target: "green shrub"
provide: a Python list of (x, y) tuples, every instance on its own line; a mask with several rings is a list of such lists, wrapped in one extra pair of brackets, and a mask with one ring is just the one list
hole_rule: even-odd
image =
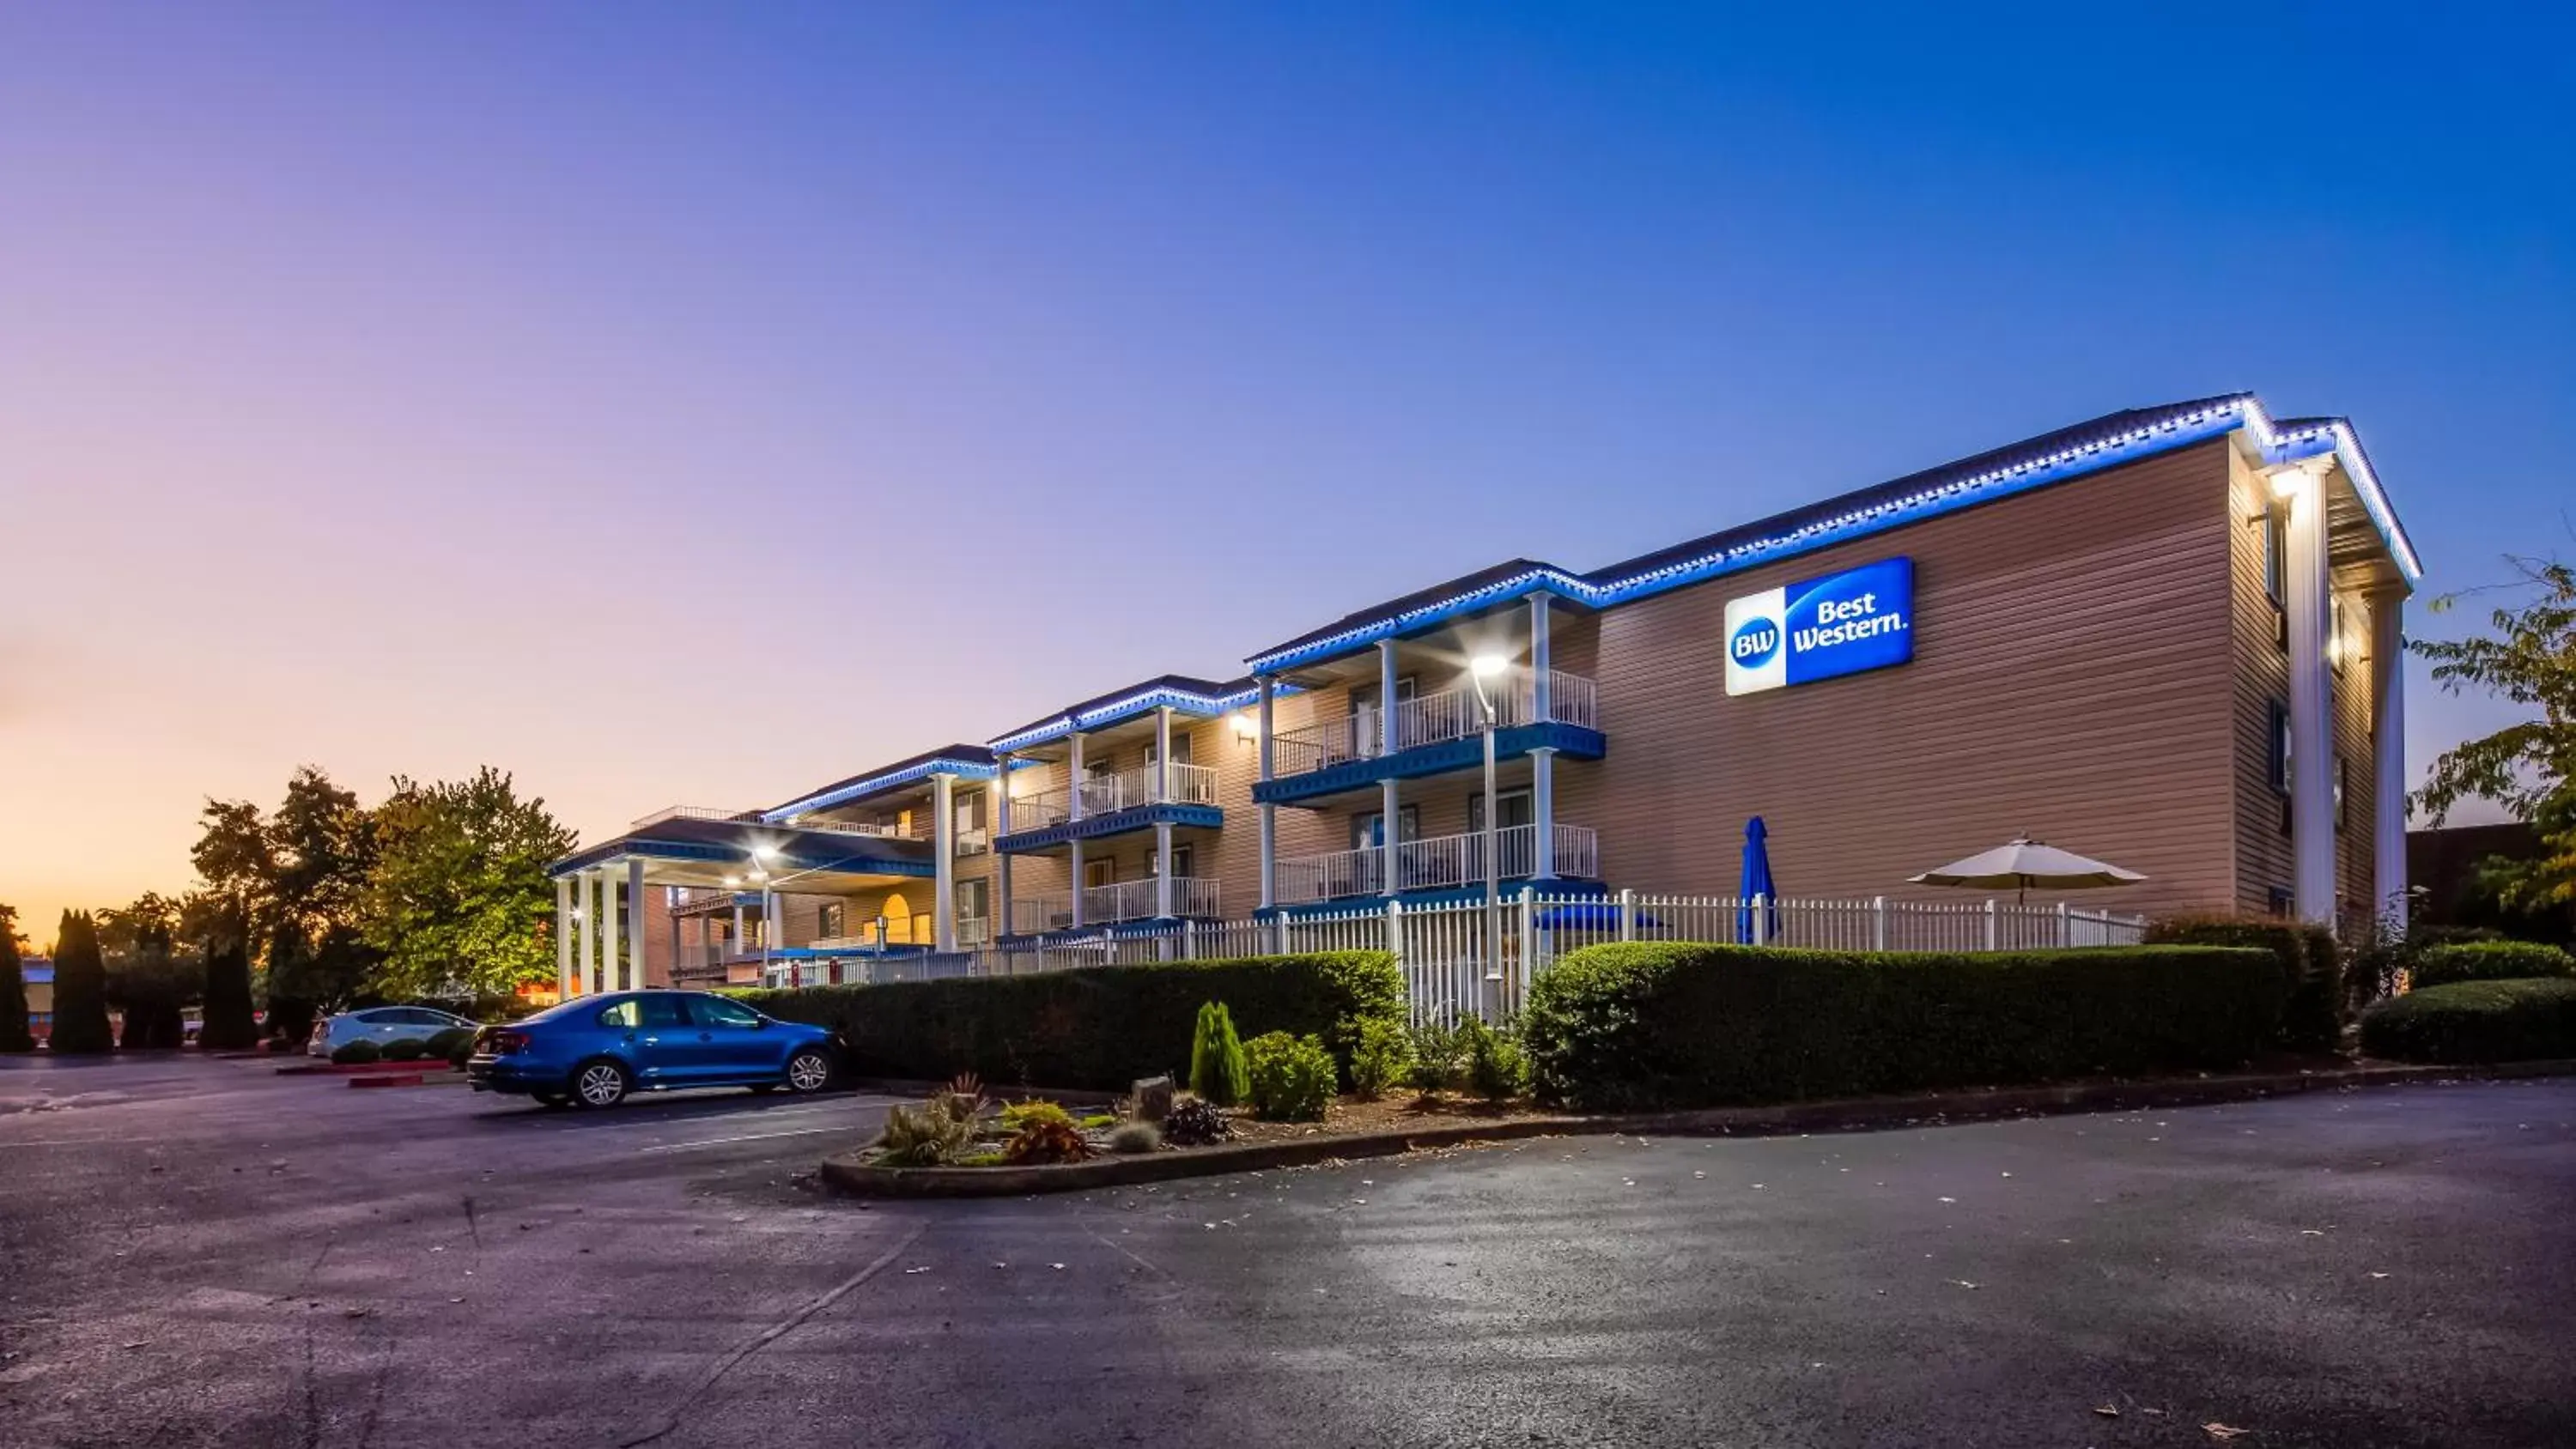
[(877, 1150), (879, 1163), (892, 1166), (956, 1165), (974, 1153), (982, 1104), (981, 1096), (942, 1090), (918, 1107), (890, 1105), (880, 1134), (871, 1145)]
[(2323, 1052), (2338, 1048), (2346, 1010), (2343, 964), (2334, 935), (2322, 926), (2282, 918), (2217, 915), (2187, 915), (2151, 921), (2143, 939), (2148, 944), (2223, 946), (2261, 949), (2273, 952), (2291, 986), (2277, 1043), (2294, 1051)]
[(2494, 940), (2432, 946), (2416, 953), (2410, 967), (2410, 979), (2417, 989), (2461, 982), (2576, 977), (2576, 958), (2554, 945), (2518, 941)]
[(1319, 1036), (1296, 1037), (1282, 1031), (1255, 1037), (1244, 1049), (1248, 1062), (1249, 1099), (1257, 1115), (1272, 1121), (1322, 1121), (1335, 1090), (1336, 1079), (1334, 1059)]
[(383, 1060), (384, 1053), (377, 1043), (371, 1040), (361, 1039), (346, 1043), (334, 1049), (329, 1059), (336, 1064), (367, 1064)]
[(1227, 1140), (1233, 1135), (1232, 1123), (1223, 1111), (1201, 1098), (1186, 1095), (1177, 1100), (1162, 1122), (1163, 1138), (1176, 1146), (1199, 1146)]
[(997, 1115), (1005, 1133), (1015, 1133), (1035, 1122), (1050, 1122), (1068, 1126), (1075, 1126), (1075, 1120), (1067, 1109), (1055, 1102), (1038, 1099), (1033, 1099), (1005, 1105)]
[(1569, 955), (1535, 983), (1520, 1027), (1541, 1098), (1593, 1109), (1695, 1107), (2235, 1065), (2267, 1048), (2277, 1033), (2290, 983), (2270, 953), (2247, 949), (2165, 946), (1980, 953), (1856, 953), (1675, 943), (1627, 943), (1591, 947)]
[(1095, 1113), (1080, 1118), (1077, 1125), (1086, 1130), (1112, 1129), (1119, 1124), (1120, 1118), (1114, 1113)]
[(1413, 1063), (1412, 1036), (1401, 1021), (1379, 1018), (1364, 1022), (1351, 1034), (1350, 1081), (1353, 1092), (1363, 1099), (1376, 1100), (1387, 1090), (1405, 1079)]
[(409, 1062), (419, 1061), (428, 1056), (428, 1047), (425, 1038), (397, 1038), (384, 1043), (381, 1054), (384, 1061)]
[(1476, 1017), (1467, 1017), (1460, 1025), (1459, 1036), (1464, 1045), (1465, 1079), (1470, 1091), (1490, 1102), (1499, 1102), (1527, 1093), (1530, 1081), (1530, 1067), (1523, 1045), (1513, 1031), (1495, 1029)]
[(1348, 1036), (1367, 1020), (1405, 1018), (1404, 982), (1392, 956), (1382, 952), (1339, 952), (1198, 962), (1158, 964), (869, 986), (824, 986), (733, 993), (769, 1016), (836, 1029), (848, 1044), (851, 1067), (857, 1073), (894, 1078), (939, 1079), (970, 1069), (991, 1082), (1125, 1091), (1137, 1079), (1165, 1074), (1189, 1063), (1197, 1010), (1204, 1001), (1222, 1000), (1242, 1034), (1274, 1030), (1321, 1034), (1340, 1060), (1349, 1050)]
[(469, 1052), (476, 1033), (473, 1027), (450, 1027), (439, 1030), (425, 1041), (425, 1055), (438, 1059), (452, 1059), (458, 1056), (461, 1049)]
[(2393, 1060), (2446, 1064), (2576, 1058), (2576, 980), (2552, 979), (2470, 980), (2418, 989), (2374, 1006), (2361, 1017), (2361, 1043), (2366, 1055)]
[(1112, 1152), (1123, 1155), (1139, 1155), (1152, 1153), (1161, 1147), (1162, 1132), (1154, 1123), (1140, 1120), (1121, 1123), (1111, 1131), (1109, 1143)]
[(1228, 1008), (1221, 1002), (1208, 1002), (1201, 1005), (1194, 1031), (1191, 1053), (1190, 1085), (1193, 1092), (1219, 1107), (1238, 1105), (1247, 1100), (1250, 1090), (1246, 1052), (1233, 1024)]
[(1409, 1063), (1406, 1080), (1424, 1099), (1433, 1098), (1457, 1086), (1463, 1065), (1463, 1043), (1456, 1028), (1434, 1020), (1412, 1028), (1409, 1043)]

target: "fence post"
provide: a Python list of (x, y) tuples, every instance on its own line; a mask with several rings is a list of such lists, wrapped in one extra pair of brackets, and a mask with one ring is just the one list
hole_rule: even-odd
[(1985, 903), (1985, 949), (1990, 952), (1997, 951), (1999, 947), (1999, 928), (2000, 918), (1998, 901), (1990, 896)]
[(1623, 888), (1620, 893), (1618, 911), (1618, 940), (1627, 942), (1635, 940), (1636, 918), (1635, 894), (1632, 888)]
[(1519, 893), (1519, 956), (1515, 978), (1514, 1001), (1525, 1001), (1528, 988), (1536, 973), (1535, 955), (1536, 943), (1534, 888), (1524, 884)]
[(1385, 916), (1385, 949), (1401, 961), (1403, 953), (1403, 930), (1402, 917), (1403, 909), (1400, 901), (1391, 899), (1387, 904)]
[(1769, 933), (1769, 899), (1767, 893), (1757, 893), (1751, 898), (1752, 944), (1756, 946), (1768, 945)]
[(2072, 918), (2068, 903), (2062, 900), (2057, 903), (2056, 911), (2058, 922), (2058, 944), (2062, 947), (2070, 947), (2074, 944), (2072, 940)]
[(1196, 933), (1197, 929), (1195, 919), (1185, 918), (1182, 924), (1182, 960), (1197, 960)]
[(1872, 899), (1873, 915), (1872, 950), (1884, 954), (1888, 949), (1888, 904), (1886, 898), (1882, 895)]

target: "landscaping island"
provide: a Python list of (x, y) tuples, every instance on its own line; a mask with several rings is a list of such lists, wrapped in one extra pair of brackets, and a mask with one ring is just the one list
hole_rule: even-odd
[[(2426, 1045), (2394, 1054), (2428, 1066), (2358, 1064), (2339, 1053), (2359, 979), (2330, 939), (2260, 921), (2176, 930), (2156, 945), (1987, 953), (1863, 953), (1666, 942), (1611, 944), (1574, 953), (1537, 981), (1515, 1022), (1410, 1023), (1395, 958), (1370, 951), (1097, 969), (1037, 976), (751, 993), (764, 1011), (839, 1028), (868, 1074), (920, 1077), (969, 1068), (923, 1103), (892, 1108), (879, 1138), (824, 1162), (826, 1184), (870, 1197), (1018, 1195), (1306, 1164), (1556, 1134), (1807, 1131), (2242, 1098), (2309, 1089), (2458, 1076), (2447, 1064), (2525, 1061), (2534, 1072), (2576, 1055), (2576, 983), (2500, 987), (2486, 974), (2534, 968), (2490, 950), (2469, 969), (2431, 952), (2429, 977), (2456, 971), (2470, 981), (2380, 1003), (2361, 1015), (2363, 1040)], [(2513, 997), (2513, 1032), (2424, 1029), (2447, 995)], [(1114, 1110), (1084, 1116), (1038, 1095), (1007, 1102), (985, 1091), (987, 1077), (1093, 1092), (1128, 1089)], [(2385, 954), (2359, 965), (2385, 976)]]

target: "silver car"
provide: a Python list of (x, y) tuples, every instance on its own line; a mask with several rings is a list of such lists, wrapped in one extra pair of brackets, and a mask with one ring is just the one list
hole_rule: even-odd
[(316, 1023), (307, 1046), (308, 1055), (327, 1058), (341, 1047), (360, 1040), (372, 1041), (381, 1047), (393, 1041), (407, 1039), (426, 1040), (447, 1029), (480, 1030), (477, 1022), (431, 1008), (411, 1006), (386, 1006), (358, 1010), (328, 1017)]

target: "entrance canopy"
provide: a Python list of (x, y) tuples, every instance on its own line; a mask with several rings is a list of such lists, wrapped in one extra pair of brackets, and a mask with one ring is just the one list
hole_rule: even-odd
[(784, 825), (681, 808), (639, 822), (626, 833), (556, 861), (548, 870), (553, 878), (576, 877), (608, 867), (641, 863), (644, 884), (712, 890), (758, 889), (763, 883), (801, 895), (854, 895), (936, 875), (932, 843), (859, 826)]

